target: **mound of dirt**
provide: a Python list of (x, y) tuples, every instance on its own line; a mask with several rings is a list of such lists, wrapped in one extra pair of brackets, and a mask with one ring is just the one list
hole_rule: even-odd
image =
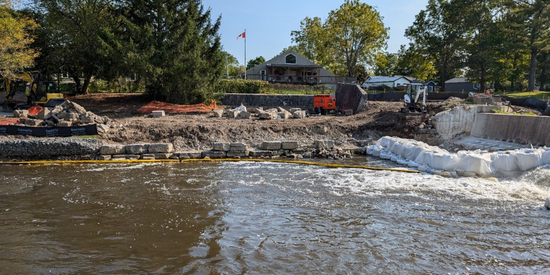
[(352, 116), (311, 116), (305, 119), (267, 120), (218, 118), (210, 114), (170, 115), (156, 118), (137, 114), (136, 110), (149, 102), (139, 94), (91, 94), (70, 99), (98, 115), (106, 115), (112, 119), (112, 127), (100, 135), (104, 140), (114, 143), (167, 142), (173, 143), (176, 150), (206, 150), (212, 147), (213, 142), (241, 142), (256, 147), (263, 141), (277, 140), (284, 141), (297, 141), (301, 144), (311, 144), (316, 140), (334, 140), (339, 147), (346, 147), (363, 146), (373, 142), (383, 135), (389, 135), (407, 138), (412, 138), (420, 125), (427, 122), (427, 116), (406, 114), (400, 112), (403, 103), (395, 102), (368, 102), (366, 111)]

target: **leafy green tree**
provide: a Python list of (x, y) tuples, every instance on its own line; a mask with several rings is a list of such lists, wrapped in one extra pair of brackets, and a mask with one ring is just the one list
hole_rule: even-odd
[(390, 53), (386, 52), (384, 53), (380, 53), (376, 56), (373, 70), (373, 74), (379, 76), (391, 76), (395, 75), (396, 70), (398, 63), (398, 55), (394, 53)]
[(488, 0), (480, 1), (468, 0), (469, 4), (461, 14), (464, 18), (466, 33), (467, 44), (464, 50), (468, 53), (466, 59), (467, 71), (466, 76), (470, 79), (477, 80), (480, 86), (480, 91), (485, 91), (487, 82), (494, 81), (497, 76), (493, 72), (499, 57), (496, 55), (497, 49), (505, 43), (502, 30), (504, 18), (502, 8), (502, 0)]
[(507, 2), (510, 12), (510, 21), (513, 22), (512, 29), (515, 30), (515, 34), (523, 40), (530, 53), (530, 64), (529, 71), (528, 90), (535, 90), (535, 84), (537, 65), (537, 56), (541, 50), (546, 49), (548, 44), (550, 43), (550, 1), (546, 0), (510, 0)]
[(225, 73), (225, 56), (221, 50), (220, 38), (218, 33), (221, 22), (221, 17), (211, 22), (211, 9), (205, 10), (200, 0), (119, 0), (117, 4), (120, 15), (121, 26), (117, 36), (122, 38), (120, 45), (114, 48), (120, 51), (127, 68), (132, 68), (145, 82), (146, 91), (152, 98), (169, 102), (187, 104), (205, 102), (216, 96), (214, 86)]
[(248, 70), (249, 69), (256, 66), (266, 62), (265, 58), (263, 56), (259, 56), (254, 59), (252, 59), (248, 61), (246, 69)]
[(227, 76), (232, 77), (237, 77), (242, 71), (242, 69), (237, 58), (229, 53), (225, 51), (223, 51), (224, 57), (225, 55), (226, 72)]
[(466, 42), (464, 37), (465, 31), (464, 21), (459, 15), (469, 3), (462, 1), (436, 0), (429, 0), (427, 7), (418, 14), (412, 26), (408, 27), (405, 33), (406, 37), (412, 40), (412, 43), (417, 50), (433, 61), (438, 72), (442, 90), (445, 91), (445, 81), (455, 75), (458, 70), (462, 67), (465, 53), (464, 49)]
[(318, 64), (323, 66), (337, 74), (344, 73), (352, 78), (356, 76), (355, 69), (357, 64), (373, 64), (375, 56), (385, 47), (388, 36), (380, 15), (373, 7), (358, 0), (346, 0), (338, 9), (330, 12), (324, 24), (319, 17), (302, 19), (300, 30), (291, 32), (292, 41), (296, 43), (301, 53), (306, 53), (305, 56)]
[(106, 46), (105, 41), (107, 34), (114, 24), (112, 12), (112, 1), (106, 0), (97, 0), (93, 1), (83, 0), (40, 0), (35, 14), (39, 15), (43, 28), (40, 32), (42, 45), (37, 45), (45, 50), (46, 54), (39, 61), (38, 67), (42, 69), (47, 73), (58, 73), (51, 65), (60, 67), (69, 74), (76, 84), (77, 93), (87, 94), (92, 77), (100, 77), (109, 72), (112, 61), (106, 53)]
[(30, 46), (34, 39), (31, 32), (38, 27), (37, 23), (33, 20), (11, 9), (11, 1), (0, 1), (0, 73), (4, 76), (12, 75), (18, 71), (22, 71), (34, 65), (34, 59), (39, 55), (38, 51), (31, 48)]
[(417, 49), (412, 44), (407, 48), (403, 45), (402, 45), (397, 55), (397, 63), (394, 70), (394, 75), (399, 75), (410, 76), (422, 81), (431, 80), (434, 76), (436, 74), (436, 70), (434, 64), (429, 55)]

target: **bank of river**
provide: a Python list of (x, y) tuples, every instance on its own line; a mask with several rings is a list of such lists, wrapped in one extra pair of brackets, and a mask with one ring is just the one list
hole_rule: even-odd
[[(542, 207), (545, 198), (550, 197), (550, 167), (542, 167), (513, 179), (445, 178), (429, 174), (417, 174), (357, 169), (338, 169), (282, 163), (225, 162), (215, 163), (89, 164), (32, 166), (10, 166), (0, 174), (0, 274), (169, 274), (180, 273), (203, 274), (213, 273), (232, 274), (344, 274), (463, 274), (468, 273), (495, 274), (544, 274), (550, 266), (550, 213)], [(371, 159), (368, 165), (394, 167), (392, 163)], [(364, 158), (353, 158), (349, 164), (366, 164)]]

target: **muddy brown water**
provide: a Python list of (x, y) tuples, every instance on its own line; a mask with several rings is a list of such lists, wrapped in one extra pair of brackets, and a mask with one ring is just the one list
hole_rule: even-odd
[[(514, 179), (444, 178), (432, 175), (356, 169), (340, 169), (280, 163), (225, 162), (221, 163), (109, 164), (23, 166), (1, 166), (0, 175), (0, 274), (448, 274), (547, 274), (550, 270), (550, 213), (542, 207), (545, 197), (550, 197), (550, 168), (541, 168)], [(369, 165), (392, 166), (388, 163), (372, 160)], [(364, 164), (364, 157), (349, 161), (353, 164)]]

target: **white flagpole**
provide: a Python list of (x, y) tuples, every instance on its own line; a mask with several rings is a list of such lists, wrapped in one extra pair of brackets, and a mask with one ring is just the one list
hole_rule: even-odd
[(244, 31), (244, 58), (245, 60), (244, 65), (245, 69), (244, 78), (246, 81), (247, 77), (246, 72), (247, 68), (246, 55), (246, 36), (247, 38), (246, 32), (246, 28)]

